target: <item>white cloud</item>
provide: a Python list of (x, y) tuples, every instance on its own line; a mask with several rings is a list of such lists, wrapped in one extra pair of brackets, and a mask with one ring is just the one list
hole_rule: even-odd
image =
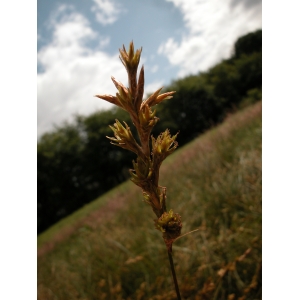
[(59, 9), (63, 15), (57, 14), (52, 22), (53, 30), (53, 36), (52, 41), (38, 51), (38, 64), (44, 72), (37, 74), (38, 120), (38, 136), (51, 129), (53, 123), (58, 124), (65, 120), (72, 120), (72, 115), (77, 113), (82, 114), (87, 114), (91, 113), (97, 109), (106, 108), (110, 108), (111, 104), (92, 96), (96, 94), (102, 94), (106, 93), (115, 94), (116, 90), (113, 84), (110, 80), (111, 75), (125, 83), (127, 82), (126, 72), (119, 60), (117, 51), (113, 56), (108, 54), (98, 49), (93, 51), (86, 46), (86, 42), (96, 38), (102, 40), (102, 44), (107, 44), (109, 40), (98, 35), (91, 28), (87, 20), (81, 15), (73, 11), (65, 9)]
[(94, 0), (95, 4), (97, 4), (92, 7), (92, 11), (95, 12), (97, 21), (103, 25), (106, 25), (114, 23), (118, 18), (118, 17), (122, 10), (119, 4), (114, 2), (110, 0)]
[(207, 1), (199, 0), (165, 0), (173, 3), (177, 7), (181, 10), (184, 19), (185, 25), (188, 30), (188, 35), (183, 36), (181, 42), (177, 43), (171, 36), (165, 43), (161, 44), (158, 50), (159, 54), (166, 55), (171, 64), (179, 66), (180, 70), (178, 76), (183, 76), (200, 71), (204, 71), (218, 62), (222, 59), (230, 56), (232, 49), (234, 43), (238, 37), (251, 31), (261, 28), (261, 3), (256, 0), (256, 5), (246, 5), (244, 0), (232, 2), (232, 0), (211, 0)]

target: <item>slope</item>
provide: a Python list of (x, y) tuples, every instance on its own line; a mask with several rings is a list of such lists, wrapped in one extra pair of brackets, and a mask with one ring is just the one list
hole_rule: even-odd
[[(197, 228), (201, 229), (178, 240), (174, 246), (174, 256), (179, 284), (183, 298), (192, 299), (261, 299), (261, 102), (227, 117), (223, 124), (209, 131), (181, 149), (177, 150), (162, 166), (160, 183), (168, 188), (167, 206), (182, 215), (184, 233)], [(39, 247), (38, 270), (38, 299), (175, 299), (165, 248), (159, 232), (153, 226), (153, 212), (142, 200), (141, 193), (131, 182), (127, 182), (51, 228), (38, 238)]]

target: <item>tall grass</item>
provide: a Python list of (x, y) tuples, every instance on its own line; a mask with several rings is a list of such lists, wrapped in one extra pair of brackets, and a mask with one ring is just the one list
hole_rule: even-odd
[[(182, 217), (183, 223), (182, 234), (199, 227), (198, 231), (181, 238), (174, 243), (173, 248), (175, 266), (182, 297), (186, 299), (261, 299), (261, 164), (261, 102), (229, 117), (224, 123), (177, 151), (167, 159), (161, 169), (160, 184), (168, 187), (168, 207), (175, 207)], [(129, 184), (125, 193), (119, 194), (118, 189), (110, 193), (112, 203), (118, 201), (118, 196), (123, 204), (110, 215), (108, 210), (105, 215), (96, 212), (84, 218), (72, 223), (74, 229), (72, 235), (68, 236), (53, 249), (38, 258), (38, 299), (154, 299), (176, 299), (164, 244), (159, 233), (151, 223), (154, 214), (143, 201), (139, 189)]]

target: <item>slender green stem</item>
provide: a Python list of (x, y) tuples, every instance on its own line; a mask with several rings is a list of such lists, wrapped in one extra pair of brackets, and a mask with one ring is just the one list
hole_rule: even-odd
[(181, 297), (178, 285), (177, 280), (176, 274), (173, 261), (172, 253), (169, 250), (168, 252), (167, 250), (169, 259), (172, 275), (174, 284), (177, 296), (177, 299), (180, 300), (181, 300)]

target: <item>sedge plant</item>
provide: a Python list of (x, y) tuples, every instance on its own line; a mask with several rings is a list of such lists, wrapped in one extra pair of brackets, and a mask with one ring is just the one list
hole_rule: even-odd
[(178, 144), (176, 140), (178, 133), (172, 136), (168, 128), (156, 138), (151, 135), (152, 129), (159, 120), (156, 116), (156, 111), (151, 108), (164, 101), (171, 98), (175, 91), (168, 92), (160, 94), (162, 87), (156, 91), (145, 100), (143, 100), (144, 88), (144, 67), (142, 66), (138, 76), (137, 76), (142, 48), (135, 51), (133, 42), (131, 42), (127, 51), (124, 46), (119, 50), (120, 54), (120, 59), (126, 69), (128, 76), (128, 87), (126, 87), (112, 76), (111, 78), (118, 91), (115, 96), (104, 94), (95, 96), (101, 99), (105, 100), (123, 109), (129, 114), (138, 136), (138, 140), (136, 140), (129, 126), (126, 122), (121, 123), (118, 119), (111, 127), (115, 137), (108, 137), (112, 144), (133, 152), (137, 155), (136, 160), (133, 161), (133, 168), (130, 172), (132, 182), (142, 189), (143, 198), (146, 203), (150, 205), (156, 216), (155, 222), (155, 226), (161, 233), (166, 246), (176, 293), (178, 299), (181, 299), (176, 276), (172, 255), (172, 245), (175, 240), (179, 238), (181, 234), (182, 224), (181, 217), (178, 213), (174, 213), (172, 209), (168, 211), (166, 205), (166, 187), (159, 186), (159, 173), (162, 162), (177, 148)]

